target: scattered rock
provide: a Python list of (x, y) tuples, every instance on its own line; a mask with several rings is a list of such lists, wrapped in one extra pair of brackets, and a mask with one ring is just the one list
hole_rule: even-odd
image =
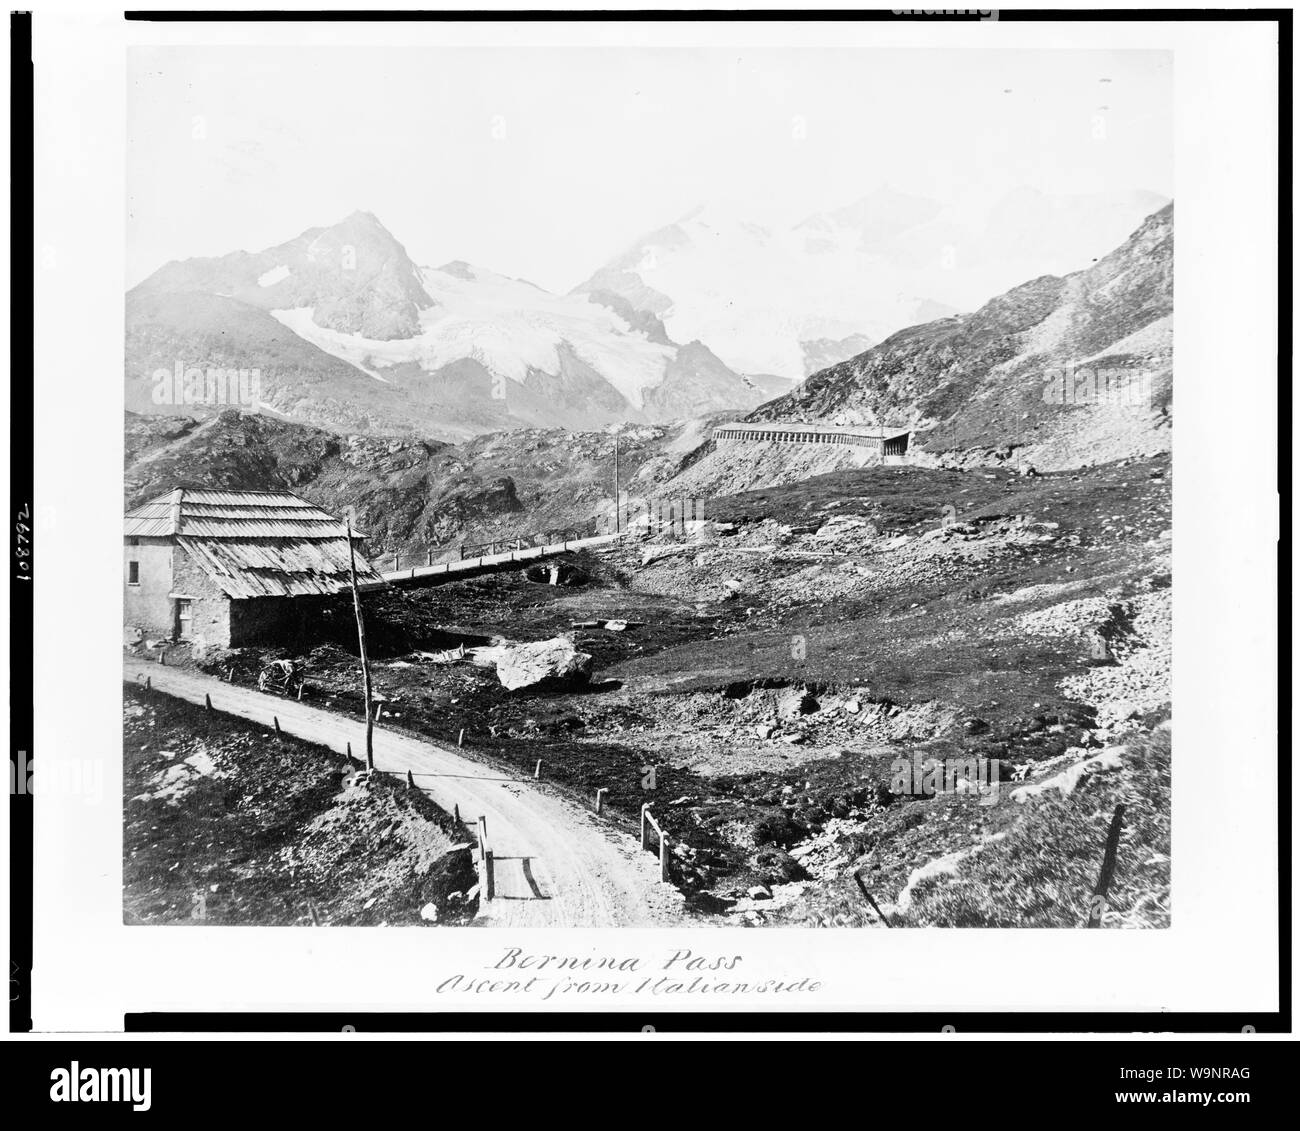
[(788, 688), (781, 691), (777, 699), (777, 707), (778, 715), (783, 718), (792, 718), (803, 715), (811, 714), (819, 710), (819, 703), (806, 689)]

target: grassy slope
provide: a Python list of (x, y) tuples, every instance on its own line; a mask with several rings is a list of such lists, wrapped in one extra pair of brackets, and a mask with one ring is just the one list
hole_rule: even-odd
[[(264, 728), (144, 690), (127, 688), (124, 743), (124, 916), (126, 923), (280, 924), (421, 924), (420, 908), (434, 901), (443, 923), (467, 919), (473, 906), (449, 899), (454, 891), (466, 892), (475, 881), (464, 854), (446, 855), (459, 835), (448, 818), (425, 795), (385, 776), (365, 788), (342, 788), (348, 762), (330, 750), (286, 736), (278, 740)], [(189, 773), (185, 759), (209, 760), (213, 773)]]
[(783, 914), (784, 923), (809, 926), (877, 926), (880, 919), (869, 909), (850, 873), (860, 870), (868, 889), (885, 898), (907, 881), (909, 869), (948, 853), (969, 853), (954, 862), (956, 871), (917, 882), (907, 909), (890, 911), (893, 926), (972, 927), (1082, 927), (1093, 911), (1092, 898), (1104, 858), (1106, 840), (1118, 804), (1125, 805), (1113, 879), (1102, 907), (1101, 926), (1163, 927), (1170, 925), (1171, 732), (1162, 729), (1133, 737), (1120, 767), (1090, 775), (1070, 794), (1053, 791), (1020, 804), (1010, 801), (985, 810), (963, 796), (898, 806), (849, 844), (850, 861), (843, 874)]

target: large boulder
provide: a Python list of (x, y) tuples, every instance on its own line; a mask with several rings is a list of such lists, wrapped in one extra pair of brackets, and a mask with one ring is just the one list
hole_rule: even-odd
[(532, 686), (551, 680), (573, 683), (587, 682), (591, 676), (592, 655), (577, 651), (571, 639), (562, 636), (540, 642), (503, 645), (496, 649), (496, 671), (502, 685), (509, 691)]

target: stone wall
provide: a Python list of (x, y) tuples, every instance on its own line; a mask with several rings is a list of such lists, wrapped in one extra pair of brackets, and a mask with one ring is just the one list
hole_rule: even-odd
[(195, 640), (196, 648), (201, 651), (203, 647), (230, 647), (231, 624), (230, 601), (201, 568), (180, 548), (175, 549), (171, 594), (192, 598), (191, 636)]

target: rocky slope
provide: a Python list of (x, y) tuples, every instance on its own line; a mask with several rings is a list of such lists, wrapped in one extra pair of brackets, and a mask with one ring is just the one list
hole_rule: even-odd
[(132, 290), (137, 295), (200, 293), (223, 296), (263, 310), (311, 308), (313, 321), (321, 327), (378, 340), (406, 338), (418, 331), (420, 312), (434, 305), (404, 248), (370, 212), (356, 212), (329, 228), (310, 228), (295, 239), (257, 253), (239, 251), (217, 258), (201, 258), (169, 263)]
[[(1173, 210), (1171, 204), (1149, 217), (1122, 245), (1087, 269), (1064, 277), (1044, 276), (997, 297), (973, 314), (942, 319), (906, 329), (858, 356), (813, 375), (790, 394), (765, 403), (745, 419), (899, 426), (915, 429), (908, 462), (953, 467), (1010, 464), (1022, 469), (1061, 469), (1169, 450), (1172, 430), (1172, 338)], [(764, 443), (704, 449), (672, 487), (698, 495), (793, 482), (810, 475), (872, 462), (865, 452), (848, 448), (782, 450), (783, 445)]]
[(128, 684), (124, 700), (123, 911), (128, 924), (188, 923), (206, 925), (457, 925), (471, 922), (477, 906), (475, 869), (461, 829), (422, 792), (389, 775), (378, 775), (367, 789), (345, 786), (356, 766), (327, 748), (284, 735), (268, 744), (263, 727)]
[(603, 432), (524, 430), (482, 435), (458, 446), (406, 436), (344, 435), (263, 415), (229, 411), (200, 421), (190, 417), (126, 414), (125, 503), (127, 507), (177, 486), (254, 489), (287, 488), (334, 513), (354, 505), (372, 557), (402, 550), (408, 558), (432, 548), (439, 554), (461, 540), (474, 542), (565, 527), (587, 527), (610, 511), (616, 444), (621, 487), (636, 494), (650, 494), (677, 470), (683, 455), (695, 447), (717, 416), (679, 426), (641, 425)]

